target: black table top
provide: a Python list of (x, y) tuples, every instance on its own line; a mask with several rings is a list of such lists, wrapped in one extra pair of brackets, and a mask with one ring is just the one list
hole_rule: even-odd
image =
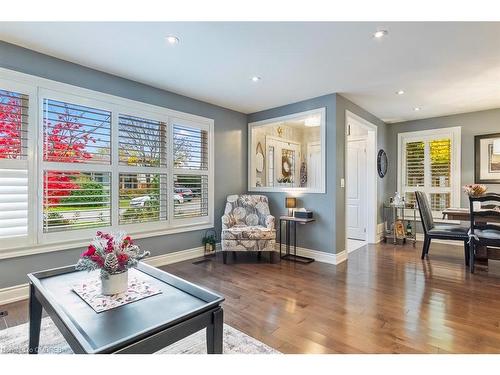
[(216, 306), (224, 300), (222, 296), (165, 272), (140, 262), (138, 269), (130, 270), (130, 275), (145, 280), (152, 285), (161, 289), (162, 293), (109, 310), (97, 313), (73, 291), (72, 287), (82, 281), (91, 277), (98, 277), (98, 274), (92, 275), (85, 271), (75, 271), (74, 266), (27, 275), (39, 293), (46, 299), (46, 303), (41, 302), (44, 308), (48, 302), (78, 341), (90, 352), (100, 351), (107, 347), (112, 347), (122, 344), (141, 335), (151, 334)]

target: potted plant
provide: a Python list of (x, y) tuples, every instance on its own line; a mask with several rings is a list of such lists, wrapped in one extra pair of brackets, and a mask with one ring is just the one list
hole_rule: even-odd
[(209, 254), (215, 252), (216, 246), (216, 235), (214, 234), (206, 233), (204, 237), (202, 238), (202, 242), (204, 246), (205, 252), (205, 254)]
[[(468, 184), (463, 187), (465, 193), (473, 197), (478, 197), (482, 195), (486, 192), (487, 188), (485, 185), (479, 184)], [(481, 209), (481, 202), (473, 202), (473, 210), (477, 210)]]
[(123, 232), (115, 234), (110, 234), (97, 231), (96, 235), (87, 249), (81, 256), (76, 266), (76, 270), (83, 270), (92, 271), (100, 269), (101, 285), (103, 295), (111, 295), (125, 292), (128, 287), (128, 269), (135, 267), (140, 260), (151, 254), (147, 251), (141, 251), (138, 246), (134, 244), (132, 239)]

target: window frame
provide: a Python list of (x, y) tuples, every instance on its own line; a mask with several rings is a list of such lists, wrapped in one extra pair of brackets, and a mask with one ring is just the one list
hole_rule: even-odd
[[(449, 190), (450, 194), (450, 205), (453, 207), (460, 207), (461, 193), (461, 126), (398, 133), (398, 153), (397, 184), (398, 190), (403, 197), (406, 192), (418, 191), (424, 191), (430, 200), (429, 194), (448, 192), (442, 190)], [(442, 139), (448, 137), (451, 141), (451, 155), (450, 184), (450, 188), (436, 187), (432, 187), (429, 148), (430, 141)], [(424, 142), (424, 187), (406, 187), (405, 183), (406, 173), (406, 159), (405, 146), (407, 142)], [(433, 211), (433, 216), (438, 219), (442, 218), (442, 212), (438, 211)]]
[(190, 221), (198, 223), (204, 223), (206, 217), (214, 217), (213, 204), (209, 203), (214, 200), (213, 176), (211, 178), (211, 173), (213, 174), (213, 145), (213, 134), (208, 124), (200, 124), (190, 120), (177, 117), (171, 117), (169, 127), (169, 149), (173, 151), (173, 128), (174, 124), (207, 131), (208, 135), (208, 169), (206, 170), (201, 169), (179, 168), (174, 168), (174, 156), (172, 151), (168, 154), (170, 158), (166, 163), (172, 165), (170, 180), (171, 178), (170, 193), (173, 194), (174, 190), (174, 175), (204, 175), (208, 176), (208, 215), (194, 218), (174, 218), (174, 206), (172, 203), (169, 207), (169, 217), (177, 226), (184, 227), (190, 225)]
[[(21, 242), (19, 236), (0, 243), (0, 259), (74, 248), (86, 245), (97, 230), (113, 231), (124, 230), (138, 238), (149, 237), (212, 228), (214, 223), (214, 120), (204, 117), (173, 110), (167, 108), (120, 97), (2, 68), (0, 68), (0, 83), (3, 89), (14, 91), (28, 95), (30, 105), (28, 111), (28, 156), (26, 160), (19, 160), (28, 164), (29, 197), (28, 218), (28, 239)], [(111, 111), (111, 164), (60, 163), (43, 161), (43, 98), (65, 101), (71, 103)], [(111, 172), (111, 226), (47, 233), (43, 233), (43, 170)], [(174, 173), (172, 147), (172, 123), (174, 119), (193, 126), (200, 127), (208, 131), (208, 167), (209, 191), (208, 198), (209, 214), (196, 220), (187, 219), (181, 220), (173, 220), (173, 177)], [(167, 174), (167, 220), (161, 221), (118, 225), (119, 217), (119, 173), (143, 173), (153, 173)], [(118, 149), (119, 141), (118, 115), (128, 115), (161, 121), (166, 124), (166, 167), (145, 167), (120, 165)], [(69, 236), (61, 236), (63, 232)]]
[[(37, 120), (37, 106), (32, 104), (37, 101), (37, 91), (33, 86), (20, 82), (13, 81), (4, 77), (0, 77), (0, 84), (2, 88), (8, 91), (20, 93), (28, 96), (28, 116), (27, 147), (27, 155), (26, 159), (0, 159), (0, 169), (9, 169), (13, 170), (26, 169), (28, 173), (28, 197), (36, 195), (37, 190), (34, 183), (37, 177), (35, 172), (36, 154), (36, 137), (28, 130), (36, 126)], [(30, 246), (36, 243), (36, 238), (37, 218), (35, 211), (36, 204), (36, 200), (28, 198), (27, 213), (28, 217), (27, 228), (27, 236), (20, 236), (2, 239), (0, 249), (19, 246)]]

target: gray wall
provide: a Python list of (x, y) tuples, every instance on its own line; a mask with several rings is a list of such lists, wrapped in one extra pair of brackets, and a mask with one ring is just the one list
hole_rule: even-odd
[[(491, 133), (500, 133), (500, 109), (493, 110), (482, 111), (411, 121), (388, 125), (388, 145), (391, 147), (388, 153), (389, 163), (388, 181), (389, 192), (392, 193), (398, 190), (397, 183), (397, 138), (399, 133), (404, 132), (442, 128), (460, 126), (462, 127), (461, 138), (461, 185), (474, 183), (474, 136)], [(489, 184), (487, 189), (491, 192), (500, 192), (500, 185)], [(466, 196), (462, 193), (461, 200), (461, 207), (467, 207), (468, 203)]]
[[(349, 111), (371, 123), (377, 126), (377, 153), (380, 148), (387, 150), (387, 126), (383, 121), (347, 99), (341, 95), (337, 94), (336, 99), (337, 148), (336, 152), (337, 174), (336, 184), (337, 182), (336, 199), (337, 203), (336, 208), (336, 231), (339, 234), (336, 239), (336, 248), (344, 250), (346, 238), (345, 235), (346, 231), (345, 224), (345, 189), (340, 188), (340, 179), (345, 177), (345, 125), (346, 111)], [(387, 176), (383, 178), (377, 177), (378, 213), (378, 223), (382, 223), (382, 206), (387, 194), (388, 180)]]
[[(340, 179), (344, 177), (345, 169), (345, 111), (348, 110), (357, 115), (378, 126), (378, 148), (386, 148), (386, 126), (384, 122), (338, 94), (331, 94), (288, 105), (267, 110), (249, 115), (249, 122), (258, 121), (322, 107), (326, 107), (326, 194), (304, 194), (298, 198), (298, 205), (312, 209), (316, 218), (317, 222), (299, 228), (298, 246), (320, 251), (332, 253), (338, 253), (345, 250), (345, 189), (340, 188)], [(287, 193), (265, 193), (270, 197), (272, 213), (276, 215), (280, 213), (286, 213), (284, 206), (284, 199)], [(379, 205), (381, 205), (386, 194), (386, 180), (379, 179), (378, 185)], [(383, 221), (380, 216), (379, 222)]]
[[(312, 210), (317, 221), (297, 228), (297, 246), (330, 253), (338, 252), (334, 246), (336, 230), (334, 214), (335, 206), (335, 168), (336, 162), (335, 147), (331, 147), (336, 144), (335, 118), (336, 94), (331, 94), (251, 114), (248, 117), (248, 122), (254, 122), (324, 107), (326, 108), (326, 137), (327, 141), (326, 152), (326, 194), (303, 194), (297, 197), (297, 207), (305, 207)], [(264, 193), (269, 197), (271, 213), (275, 216), (286, 214), (287, 210), (284, 205), (286, 193)]]
[[(215, 223), (217, 232), (221, 231), (220, 218), (224, 209), (226, 195), (245, 192), (247, 187), (247, 116), (243, 114), (122, 78), (101, 72), (0, 41), (0, 67), (38, 76), (122, 97), (214, 119), (215, 125)], [(26, 274), (30, 272), (74, 263), (82, 249), (73, 250), (0, 260), (0, 288), (6, 287), (26, 282)], [(147, 238), (138, 241), (142, 248), (150, 250), (153, 256), (201, 246), (201, 240), (204, 230), (172, 235)]]

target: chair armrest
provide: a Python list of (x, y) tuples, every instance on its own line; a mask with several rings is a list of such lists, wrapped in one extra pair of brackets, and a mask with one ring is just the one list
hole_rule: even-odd
[(230, 219), (229, 215), (224, 214), (221, 219), (222, 223), (222, 229), (229, 229), (230, 227)]
[(267, 215), (265, 219), (266, 228), (271, 230), (275, 229), (275, 217), (271, 215)]

